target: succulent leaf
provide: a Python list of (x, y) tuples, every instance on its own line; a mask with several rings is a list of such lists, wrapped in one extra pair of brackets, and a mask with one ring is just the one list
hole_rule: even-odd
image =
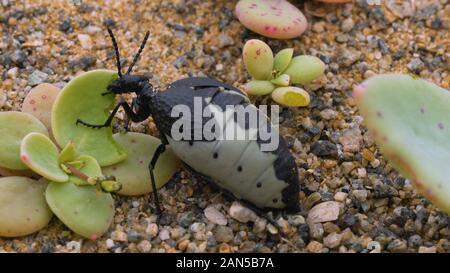
[(309, 105), (310, 99), (310, 97), (308, 93), (304, 90), (300, 88), (296, 87), (279, 87), (274, 90), (272, 94), (272, 99), (279, 104), (290, 107), (303, 107)]
[(281, 75), (275, 79), (271, 80), (270, 82), (278, 86), (280, 86), (284, 87), (289, 86), (290, 80), (290, 76), (287, 74), (283, 74)]
[(58, 162), (60, 163), (64, 163), (66, 162), (75, 160), (75, 159), (77, 155), (75, 147), (75, 143), (73, 141), (69, 141), (64, 148), (63, 148), (58, 157)]
[(24, 177), (16, 177), (13, 176), (0, 178), (0, 237), (15, 237), (28, 235), (38, 231), (48, 225), (53, 215), (46, 202), (44, 194), (47, 184), (44, 180), (39, 181)]
[(20, 146), (23, 138), (28, 134), (32, 132), (38, 132), (46, 135), (48, 134), (47, 127), (35, 117), (27, 113), (12, 111), (7, 112), (0, 112), (0, 139), (2, 148), (0, 150), (0, 167), (1, 167), (13, 170), (26, 170), (29, 168), (20, 160)]
[(65, 172), (60, 168), (58, 160), (58, 150), (54, 143), (45, 135), (40, 133), (29, 133), (23, 140), (21, 144), (20, 158), (30, 169), (49, 180), (56, 182), (67, 182), (69, 178), (66, 172)]
[(409, 179), (421, 193), (442, 210), (450, 214), (450, 175), (448, 166), (450, 162), (450, 123), (448, 119), (450, 115), (450, 95), (448, 91), (424, 80), (405, 75), (388, 74), (375, 76), (354, 88), (354, 95), (369, 130), (374, 136), (376, 141), (384, 155), (402, 175)]
[(285, 48), (277, 53), (274, 58), (274, 68), (277, 72), (281, 73), (286, 70), (286, 69), (289, 65), (292, 59), (294, 50), (293, 48)]
[(52, 130), (57, 143), (62, 147), (66, 146), (68, 142), (73, 141), (77, 148), (78, 153), (94, 156), (102, 167), (120, 162), (126, 158), (126, 151), (116, 143), (112, 137), (112, 128), (93, 129), (79, 124), (77, 127), (76, 122), (78, 118), (86, 122), (94, 124), (103, 124), (108, 117), (115, 103), (114, 95), (102, 95), (111, 81), (117, 78), (116, 72), (105, 70), (94, 70), (78, 76), (69, 82), (60, 92), (56, 100), (52, 109)]
[(301, 55), (293, 58), (291, 62), (287, 68), (283, 73), (289, 75), (292, 83), (297, 84), (307, 84), (323, 75), (325, 68), (325, 64), (318, 58), (314, 56), (305, 55)]
[(267, 80), (271, 77), (274, 61), (273, 53), (270, 47), (264, 42), (260, 40), (256, 39), (252, 39), (247, 41), (243, 49), (243, 60), (246, 68), (249, 74), (256, 80)]
[(274, 84), (269, 81), (254, 80), (247, 82), (243, 89), (247, 94), (252, 95), (260, 96), (270, 94), (276, 87)]
[(114, 202), (111, 194), (100, 191), (94, 186), (78, 186), (73, 183), (57, 183), (51, 182), (48, 186), (45, 195), (48, 204), (55, 215), (69, 228), (76, 233), (92, 240), (96, 240), (106, 232), (112, 222), (114, 214)]
[[(91, 156), (85, 155), (80, 155), (75, 161), (71, 162), (67, 162), (66, 164), (71, 166), (77, 169), (81, 172), (88, 177), (99, 177), (103, 176), (101, 168), (99, 164), (95, 158)], [(79, 186), (89, 185), (89, 184), (86, 180), (79, 177), (74, 174), (73, 174), (69, 176), (69, 182)]]
[(51, 84), (46, 83), (42, 83), (30, 90), (26, 96), (23, 102), (21, 111), (32, 115), (39, 119), (50, 131), (51, 125), (51, 110), (54, 102), (56, 98), (59, 93), (59, 88)]
[(257, 33), (267, 37), (278, 39), (290, 39), (300, 35), (307, 29), (307, 21), (302, 12), (288, 1), (284, 0), (240, 0), (236, 5), (235, 10), (235, 14), (238, 19), (244, 26)]
[[(144, 134), (129, 132), (125, 134), (115, 134), (113, 137), (117, 142), (127, 149), (128, 155), (127, 159), (120, 163), (115, 165), (103, 168), (103, 173), (107, 176), (114, 176), (118, 182), (122, 185), (122, 189), (118, 193), (122, 195), (140, 195), (152, 192), (150, 176), (148, 169), (148, 165), (157, 147), (161, 144), (160, 140), (152, 136)], [(168, 146), (166, 151), (161, 155), (155, 168), (155, 176), (157, 189), (166, 184), (170, 179), (179, 169), (181, 165), (181, 161), (175, 156)]]

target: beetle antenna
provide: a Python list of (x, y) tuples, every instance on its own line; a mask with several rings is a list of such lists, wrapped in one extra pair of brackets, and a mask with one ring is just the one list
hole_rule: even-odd
[(151, 32), (147, 31), (142, 43), (137, 53), (134, 57), (133, 61), (128, 70), (126, 74), (130, 74), (132, 70), (132, 69), (137, 62), (140, 56), (140, 55), (144, 48), (146, 44), (149, 37), (150, 33)]
[(112, 41), (114, 49), (115, 49), (116, 60), (117, 64), (118, 74), (121, 79), (122, 76), (121, 68), (120, 57), (119, 48), (117, 44), (116, 40), (112, 31), (108, 26), (107, 29), (107, 30)]

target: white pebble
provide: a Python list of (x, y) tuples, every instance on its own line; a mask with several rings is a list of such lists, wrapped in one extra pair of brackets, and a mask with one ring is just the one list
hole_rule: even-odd
[(339, 203), (334, 201), (328, 201), (319, 204), (313, 207), (310, 211), (307, 218), (307, 222), (310, 223), (318, 223), (325, 222), (334, 221), (338, 218), (339, 214)]
[(231, 217), (239, 221), (239, 222), (246, 223), (250, 221), (253, 222), (258, 218), (256, 214), (251, 210), (243, 206), (239, 203), (237, 202), (233, 202), (229, 210), (229, 213)]
[(114, 247), (114, 241), (111, 239), (107, 239), (106, 242), (106, 246), (108, 249), (112, 249), (110, 248)]
[(223, 69), (223, 64), (217, 64), (215, 68), (216, 68), (216, 71), (222, 71)]
[(147, 227), (145, 231), (146, 233), (147, 234), (151, 236), (152, 238), (156, 236), (158, 233), (158, 225), (154, 223), (150, 223)]
[(227, 220), (225, 216), (218, 210), (212, 206), (208, 206), (204, 211), (205, 217), (210, 221), (215, 224), (220, 225), (225, 225), (227, 224)]
[(71, 241), (67, 243), (66, 246), (71, 252), (76, 253), (80, 253), (81, 249), (81, 243), (77, 241)]
[(166, 229), (162, 229), (159, 234), (159, 237), (162, 241), (170, 239), (170, 232)]
[(346, 200), (347, 194), (348, 193), (342, 192), (337, 192), (334, 196), (335, 201), (342, 202), (344, 202)]
[(151, 250), (152, 246), (150, 242), (146, 240), (144, 240), (140, 242), (137, 246), (137, 248), (140, 252), (145, 253), (149, 252)]
[(90, 36), (85, 34), (78, 34), (78, 36), (77, 36), (82, 48), (85, 49), (91, 49), (92, 47), (92, 42)]
[(12, 78), (10, 79), (15, 79), (17, 77), (18, 69), (19, 68), (16, 67), (9, 69), (7, 72), (8, 77)]

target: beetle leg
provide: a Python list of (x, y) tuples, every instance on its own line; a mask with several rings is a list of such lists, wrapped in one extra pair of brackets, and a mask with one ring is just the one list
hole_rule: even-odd
[(156, 208), (156, 211), (158, 222), (161, 215), (162, 215), (162, 211), (159, 200), (157, 192), (156, 184), (154, 176), (154, 169), (156, 164), (159, 157), (166, 149), (166, 144), (162, 142), (157, 148), (148, 167), (149, 169), (151, 181), (152, 189), (154, 197), (154, 204)]
[(121, 102), (115, 107), (104, 124), (99, 125), (95, 125), (91, 124), (85, 122), (80, 119), (78, 119), (77, 118), (76, 125), (81, 124), (85, 126), (93, 128), (98, 129), (111, 126), (112, 121), (115, 115), (121, 106), (122, 106), (127, 116), (133, 120), (139, 120), (139, 118), (136, 113), (134, 113), (131, 107), (125, 102)]

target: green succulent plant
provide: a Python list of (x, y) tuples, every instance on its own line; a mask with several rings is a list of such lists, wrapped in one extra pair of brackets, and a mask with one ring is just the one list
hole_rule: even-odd
[(312, 56), (304, 55), (293, 57), (293, 49), (289, 48), (283, 49), (274, 56), (270, 47), (262, 41), (257, 39), (253, 39), (246, 42), (243, 49), (243, 60), (246, 68), (252, 79), (243, 87), (247, 94), (258, 96), (272, 94), (272, 99), (279, 104), (286, 106), (307, 106), (310, 100), (309, 95), (306, 91), (299, 87), (290, 85), (297, 84), (305, 85), (322, 76), (325, 69), (325, 65), (319, 58)]
[[(114, 215), (114, 201), (110, 192), (126, 195), (141, 195), (151, 192), (150, 180), (147, 165), (160, 142), (157, 138), (148, 135), (136, 133), (117, 134), (113, 136), (111, 128), (96, 130), (75, 125), (77, 118), (98, 122), (104, 121), (115, 102), (114, 96), (101, 96), (109, 82), (116, 77), (115, 71), (95, 70), (76, 77), (61, 91), (48, 84), (39, 85), (30, 91), (25, 99), (21, 112), (0, 112), (0, 133), (5, 149), (0, 149), (0, 174), (7, 177), (0, 179), (0, 237), (15, 237), (31, 234), (45, 227), (54, 213), (68, 228), (80, 235), (93, 240), (101, 236), (108, 230)], [(169, 149), (162, 156), (155, 170), (159, 188), (163, 186), (179, 168), (181, 163)], [(41, 176), (39, 181), (29, 178)], [(54, 138), (48, 135), (52, 130)], [(52, 129), (48, 128), (51, 121)]]
[(406, 75), (387, 74), (372, 77), (354, 88), (354, 95), (356, 99), (361, 113), (369, 130), (373, 135), (383, 154), (400, 173), (411, 181), (417, 190), (442, 210), (450, 214), (450, 175), (448, 167), (450, 160), (450, 124), (448, 118), (450, 114), (450, 96), (449, 91), (427, 81)]

